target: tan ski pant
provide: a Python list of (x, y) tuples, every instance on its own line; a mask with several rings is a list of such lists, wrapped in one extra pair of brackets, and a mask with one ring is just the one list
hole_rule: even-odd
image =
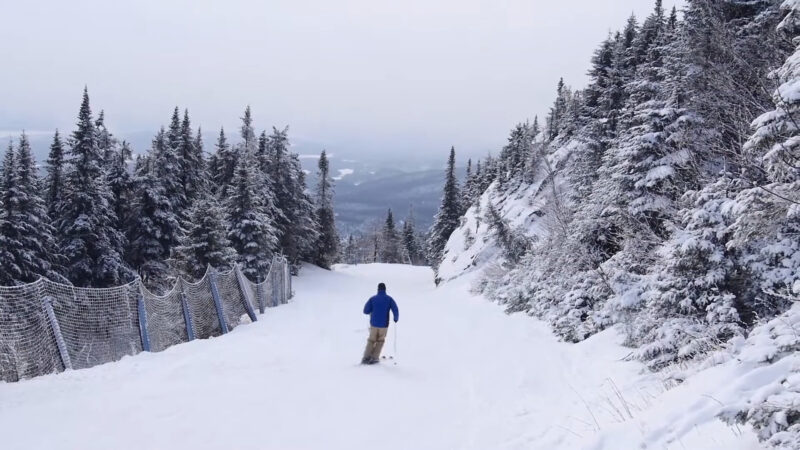
[(388, 328), (384, 328), (370, 327), (369, 337), (367, 343), (364, 354), (364, 359), (372, 359), (376, 360), (380, 358), (380, 354), (386, 338)]

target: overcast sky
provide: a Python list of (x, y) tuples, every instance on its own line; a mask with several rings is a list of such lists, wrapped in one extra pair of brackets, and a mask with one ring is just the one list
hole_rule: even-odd
[(369, 151), (377, 154), (444, 155), (451, 144), (464, 154), (481, 154), (500, 147), (513, 123), (548, 111), (559, 76), (572, 86), (584, 86), (590, 54), (610, 30), (621, 28), (632, 11), (641, 17), (649, 13), (655, 0), (413, 0), (207, 1), (203, 0), (41, 1), (0, 0), (0, 133), (73, 128), (83, 86), (88, 85), (94, 111), (104, 108), (108, 122), (116, 134), (152, 133), (170, 117), (174, 105), (189, 108), (194, 124), (214, 131), (223, 125), (233, 133), (245, 105), (251, 105), (257, 127), (291, 125), (291, 135), (307, 150), (350, 154)]

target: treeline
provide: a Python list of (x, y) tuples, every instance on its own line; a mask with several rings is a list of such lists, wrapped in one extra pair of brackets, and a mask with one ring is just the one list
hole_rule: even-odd
[(363, 232), (348, 235), (347, 239), (342, 242), (339, 260), (346, 264), (382, 263), (418, 265), (428, 265), (428, 260), (424, 245), (425, 239), (425, 234), (417, 230), (414, 216), (413, 207), (411, 207), (401, 226), (396, 224), (392, 210), (388, 210), (386, 218), (382, 221), (376, 221), (366, 224)]
[(44, 176), (40, 178), (27, 136), (23, 133), (15, 146), (10, 142), (2, 164), (0, 194), (0, 286), (32, 282), (42, 276), (80, 286), (107, 287), (124, 283), (139, 275), (150, 288), (163, 288), (178, 274), (201, 277), (208, 265), (224, 269), (237, 262), (254, 282), (264, 279), (273, 254), (285, 254), (296, 272), (303, 259), (329, 268), (339, 251), (332, 207), (333, 189), (324, 150), (319, 161), (319, 183), (315, 198), (310, 197), (298, 155), (289, 149), (288, 128), (256, 134), (249, 106), (241, 119), (238, 143), (231, 144), (222, 128), (211, 155), (207, 157), (199, 128), (194, 130), (187, 110), (182, 115), (176, 106), (168, 126), (157, 132), (147, 153), (135, 155), (129, 144), (118, 140), (106, 127), (103, 111), (94, 119), (85, 89), (76, 128), (66, 140), (56, 131), (45, 166)]
[[(664, 11), (661, 0), (642, 22), (631, 16), (623, 29), (608, 36), (595, 51), (589, 72), (592, 81), (586, 88), (575, 90), (559, 81), (555, 101), (542, 127), (537, 121), (516, 125), (498, 157), (482, 160), (480, 177), (473, 174), (469, 182), (480, 187), (461, 196), (446, 192), (446, 198), (459, 198), (476, 207), (471, 210), (490, 230), (505, 256), (504, 270), (485, 280), (486, 292), (515, 310), (524, 310), (550, 321), (561, 337), (576, 342), (614, 324), (624, 324), (629, 344), (637, 348), (635, 355), (655, 369), (704, 354), (748, 333), (755, 324), (785, 311), (800, 295), (800, 118), (800, 73), (795, 45), (800, 34), (800, 1), (689, 0), (682, 13)], [(458, 224), (456, 201), (444, 201), (430, 239), (434, 267), (443, 262), (441, 250)], [(534, 228), (514, 227), (502, 215), (502, 206), (524, 192)], [(483, 194), (491, 206), (478, 212), (477, 199)]]

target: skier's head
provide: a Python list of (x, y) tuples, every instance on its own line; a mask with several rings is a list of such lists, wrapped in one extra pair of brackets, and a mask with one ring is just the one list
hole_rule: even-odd
[(378, 284), (378, 290), (379, 292), (386, 291), (386, 285), (382, 282)]

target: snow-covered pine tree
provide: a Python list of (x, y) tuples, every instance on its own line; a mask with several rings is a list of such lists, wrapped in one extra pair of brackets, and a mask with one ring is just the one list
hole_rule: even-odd
[(13, 198), (17, 196), (17, 170), (16, 157), (13, 144), (10, 140), (4, 156), (0, 184), (0, 205), (2, 209), (0, 213), (0, 285), (8, 286), (16, 284), (22, 277), (22, 270), (18, 265), (15, 250), (20, 248), (22, 244), (16, 235), (12, 219), (14, 212), (14, 205)]
[(409, 212), (404, 222), (402, 232), (402, 248), (406, 258), (402, 261), (414, 265), (419, 265), (424, 263), (424, 257), (415, 227), (416, 227), (413, 210), (413, 206), (409, 207)]
[(104, 111), (101, 110), (95, 123), (95, 127), (97, 135), (97, 144), (102, 155), (104, 163), (112, 158), (118, 144), (118, 141), (108, 129), (105, 123)]
[[(522, 181), (519, 177), (524, 171), (526, 162), (530, 157), (532, 149), (533, 137), (531, 126), (528, 122), (517, 124), (512, 130), (508, 138), (508, 142), (501, 151), (499, 161), (502, 166), (502, 171), (500, 179), (503, 183), (507, 182), (513, 179), (517, 181)], [(562, 80), (559, 85), (560, 93), (565, 91)]]
[(469, 185), (465, 185), (465, 190), (462, 194), (466, 200), (467, 205), (463, 207), (465, 213), (468, 208), (473, 205), (483, 192), (481, 190), (481, 179), (482, 175), (481, 160), (477, 160), (474, 167), (474, 170), (471, 170), (467, 180)]
[(216, 152), (212, 157), (209, 166), (211, 178), (214, 182), (215, 186), (215, 192), (219, 193), (224, 197), (233, 179), (236, 166), (237, 159), (235, 150), (229, 145), (223, 128), (222, 127), (216, 144)]
[(56, 130), (54, 136), (50, 149), (46, 165), (46, 177), (45, 181), (46, 203), (49, 217), (53, 220), (57, 218), (58, 211), (63, 201), (65, 177), (65, 166), (64, 168), (65, 154), (63, 144), (58, 130)]
[(242, 139), (242, 146), (247, 154), (254, 154), (256, 150), (258, 143), (252, 123), (253, 122), (250, 105), (248, 105), (244, 111), (244, 115), (241, 119), (242, 123), (240, 130), (240, 134)]
[(326, 268), (330, 268), (335, 261), (339, 251), (338, 247), (339, 243), (339, 238), (336, 230), (333, 206), (333, 181), (330, 175), (329, 161), (325, 150), (323, 150), (318, 161), (318, 180), (316, 196), (316, 216), (319, 226), (319, 237), (314, 250), (314, 262), (321, 267)]
[(455, 173), (455, 148), (451, 147), (447, 165), (442, 201), (430, 232), (428, 243), (428, 258), (436, 271), (442, 260), (444, 249), (451, 234), (459, 226), (462, 208), (460, 202), (459, 188)]
[(236, 251), (232, 248), (228, 235), (228, 225), (226, 219), (226, 212), (220, 201), (209, 192), (205, 192), (197, 199), (187, 213), (187, 227), (180, 246), (176, 248), (175, 252), (183, 272), (197, 279), (203, 276), (209, 265), (219, 270), (225, 270), (231, 267), (236, 260)]
[(56, 281), (61, 280), (57, 265), (61, 261), (55, 248), (54, 229), (51, 225), (44, 200), (41, 195), (40, 182), (36, 165), (27, 136), (22, 132), (13, 166), (15, 173), (13, 177), (13, 186), (7, 190), (3, 203), (3, 216), (0, 232), (4, 235), (3, 243), (9, 246), (4, 250), (13, 254), (15, 263), (13, 265), (17, 278), (13, 281), (17, 283), (28, 283), (44, 276)]
[[(538, 116), (535, 116), (533, 124), (529, 127), (529, 148), (523, 162), (521, 180), (525, 183), (532, 183), (538, 171), (542, 159), (544, 147), (540, 137), (541, 130), (539, 124)], [(471, 197), (476, 198), (480, 196), (483, 192), (471, 192)]]
[(270, 145), (270, 141), (264, 129), (259, 136), (256, 152), (256, 158), (260, 170), (265, 178), (269, 179), (272, 175), (270, 167), (271, 162)]
[(228, 237), (237, 255), (237, 260), (241, 265), (243, 273), (250, 279), (258, 282), (262, 281), (268, 272), (272, 257), (278, 243), (274, 226), (267, 214), (258, 192), (258, 186), (253, 175), (253, 171), (255, 163), (253, 154), (244, 154), (240, 155), (232, 183), (229, 190), (228, 214), (229, 228)]
[[(768, 229), (775, 221), (759, 215), (768, 209), (758, 200), (751, 204), (745, 199), (753, 190), (745, 189), (748, 183), (764, 184), (763, 172), (752, 171), (764, 166), (757, 152), (740, 151), (742, 128), (761, 101), (751, 87), (760, 82), (758, 74), (771, 64), (760, 46), (775, 48), (775, 39), (765, 32), (764, 21), (774, 20), (773, 2), (744, 3), (691, 1), (684, 21), (679, 27), (674, 10), (667, 22), (667, 28), (677, 30), (677, 38), (665, 46), (665, 85), (672, 91), (664, 109), (673, 111), (674, 120), (664, 128), (669, 144), (691, 156), (690, 182), (706, 184), (701, 189), (685, 195), (682, 223), (658, 254), (666, 256), (650, 269), (652, 281), (642, 295), (647, 303), (633, 341), (643, 344), (637, 354), (654, 368), (705, 353), (736, 335), (743, 335), (757, 317), (771, 316), (785, 307), (779, 299), (757, 289), (754, 268), (761, 267), (751, 256), (773, 247), (775, 236), (762, 240), (773, 231)], [(748, 228), (764, 232), (761, 239), (742, 231)], [(736, 214), (743, 211), (754, 221), (747, 226), (748, 218)]]
[(634, 223), (645, 227), (642, 231), (653, 234), (656, 241), (667, 237), (669, 224), (675, 214), (675, 202), (686, 190), (680, 183), (681, 175), (687, 168), (690, 157), (688, 150), (675, 145), (671, 138), (670, 125), (678, 120), (680, 113), (678, 106), (668, 101), (673, 97), (669, 87), (664, 64), (670, 43), (676, 38), (667, 27), (661, 1), (657, 0), (655, 11), (645, 20), (634, 44), (637, 61), (637, 76), (628, 86), (628, 106), (623, 114), (622, 123), (623, 129), (606, 162), (614, 165), (610, 169), (618, 185), (615, 195), (620, 201), (621, 213), (630, 217)]
[[(753, 123), (755, 132), (743, 147), (750, 159), (756, 161), (763, 174), (753, 187), (742, 190), (736, 198), (733, 246), (743, 252), (758, 281), (762, 302), (756, 306), (758, 315), (769, 315), (781, 312), (800, 295), (800, 124), (800, 45), (781, 67), (770, 74), (779, 84), (773, 95), (773, 109), (759, 116)], [(787, 39), (797, 43), (800, 36), (800, 2), (789, 1), (784, 4), (786, 15), (779, 28)]]
[(278, 231), (281, 241), (281, 248), (285, 250), (286, 244), (283, 239), (287, 240), (291, 238), (283, 236), (290, 232), (291, 224), (290, 208), (292, 200), (292, 192), (291, 188), (292, 184), (290, 166), (288, 154), (288, 127), (281, 130), (273, 127), (273, 131), (268, 137), (268, 148), (269, 162), (263, 162), (264, 166), (270, 169), (270, 176), (273, 187), (273, 191), (275, 198), (275, 206), (280, 215), (276, 217)]
[(178, 212), (182, 216), (186, 216), (186, 210), (203, 191), (205, 188), (206, 181), (205, 162), (202, 151), (202, 140), (199, 129), (197, 137), (193, 136), (188, 110), (186, 109), (183, 116), (180, 127), (180, 135), (177, 153), (180, 166), (180, 181), (182, 193), (185, 203), (183, 206), (183, 210)]
[(658, 252), (660, 257), (650, 271), (651, 275), (642, 294), (644, 309), (632, 330), (631, 343), (639, 346), (634, 355), (647, 363), (650, 368), (656, 370), (672, 363), (709, 352), (733, 337), (743, 335), (745, 323), (752, 319), (752, 314), (744, 309), (737, 265), (739, 261), (735, 249), (728, 246), (731, 236), (731, 222), (726, 213), (730, 200), (726, 194), (737, 181), (728, 174), (700, 190), (687, 193), (683, 201), (691, 205), (681, 212), (681, 224), (672, 237)]
[(166, 132), (163, 128), (160, 132), (164, 134), (163, 138), (163, 144), (154, 149), (153, 156), (156, 164), (155, 169), (161, 178), (161, 183), (165, 190), (165, 194), (172, 206), (172, 211), (177, 217), (181, 217), (185, 209), (189, 205), (183, 181), (186, 164), (183, 158), (183, 150), (182, 145), (183, 139), (181, 121), (178, 107), (176, 106), (171, 117), (169, 126)]
[(494, 182), (497, 177), (497, 166), (495, 158), (490, 153), (482, 162), (480, 169), (476, 171), (477, 179), (476, 199)]
[(559, 131), (558, 127), (558, 123), (565, 112), (566, 112), (568, 99), (567, 99), (565, 86), (563, 78), (560, 78), (557, 87), (557, 94), (555, 102), (549, 113), (547, 118), (548, 134), (548, 138), (551, 140), (555, 139), (558, 135)]
[(770, 90), (763, 82), (769, 71), (780, 65), (792, 49), (787, 47), (788, 41), (775, 31), (780, 20), (779, 7), (781, 0), (768, 0), (751, 2), (735, 0), (716, 1), (708, 0), (688, 0), (684, 10), (681, 43), (682, 63), (689, 68), (680, 82), (687, 99), (687, 107), (702, 121), (702, 125), (716, 133), (695, 147), (705, 151), (698, 156), (704, 159), (714, 158), (707, 163), (712, 176), (720, 170), (719, 165), (740, 165), (746, 169), (753, 161), (741, 161), (742, 145), (749, 137), (751, 120), (771, 107)]
[[(295, 266), (295, 270), (299, 270), (300, 261), (310, 259), (314, 251), (314, 246), (319, 238), (319, 226), (314, 213), (314, 203), (308, 191), (306, 181), (306, 175), (304, 171), (298, 153), (290, 153), (290, 160), (292, 171), (292, 186), (295, 223), (295, 227), (297, 255)], [(291, 255), (291, 252), (286, 252), (287, 256)]]
[(107, 171), (106, 177), (112, 194), (112, 199), (111, 206), (115, 214), (116, 220), (115, 225), (116, 229), (124, 231), (129, 228), (133, 213), (134, 183), (131, 176), (129, 166), (129, 161), (132, 156), (132, 150), (127, 142), (123, 141), (120, 147), (114, 152), (109, 154), (106, 161)]
[(389, 209), (386, 217), (382, 231), (381, 247), (380, 252), (380, 260), (384, 263), (391, 263), (393, 264), (402, 263), (401, 238), (396, 228), (392, 211), (393, 210)]
[(620, 115), (627, 98), (626, 87), (633, 77), (636, 69), (636, 63), (633, 46), (638, 34), (638, 24), (635, 16), (631, 14), (622, 33), (617, 33), (614, 37), (611, 65), (607, 70), (607, 77), (598, 95), (596, 117), (602, 120), (602, 130), (600, 135), (604, 144), (615, 137), (618, 129)]
[(306, 192), (305, 177), (298, 155), (289, 151), (288, 127), (281, 130), (273, 127), (273, 133), (268, 137), (270, 160), (269, 166), (271, 174), (275, 203), (278, 235), (280, 240), (280, 248), (296, 272), (302, 259), (311, 256), (317, 237), (318, 226), (314, 219), (314, 205)]
[(172, 254), (172, 249), (178, 245), (181, 232), (178, 219), (173, 209), (173, 203), (168, 195), (169, 189), (176, 189), (178, 185), (176, 177), (167, 177), (165, 170), (176, 170), (176, 159), (172, 150), (169, 146), (166, 131), (162, 128), (153, 141), (150, 153), (153, 164), (148, 169), (137, 172), (134, 180), (135, 188), (133, 206), (133, 215), (128, 232), (129, 240), (127, 258), (131, 266), (135, 268), (144, 282), (152, 288), (160, 289), (166, 287), (166, 282), (170, 276), (170, 269), (168, 261)]
[(463, 216), (472, 204), (471, 199), (471, 194), (474, 190), (474, 180), (472, 160), (473, 159), (469, 158), (467, 164), (464, 181), (464, 185), (462, 191), (462, 196), (464, 196), (464, 200), (462, 202), (462, 214)]
[(241, 142), (235, 146), (235, 153), (241, 157), (246, 154), (248, 159), (253, 164), (252, 171), (253, 180), (264, 212), (270, 219), (270, 224), (276, 225), (281, 214), (276, 205), (276, 201), (274, 192), (275, 184), (270, 171), (270, 148), (269, 141), (264, 130), (256, 139), (251, 110), (248, 105), (243, 116), (240, 131)]
[(208, 169), (212, 161), (206, 158), (204, 147), (204, 142), (202, 136), (202, 129), (198, 125), (198, 128), (194, 138), (192, 148), (195, 153), (194, 160), (200, 164), (200, 168), (198, 176), (201, 177), (202, 181), (197, 187), (198, 190), (195, 193), (196, 197), (201, 197), (209, 190), (213, 191), (213, 185), (214, 181), (211, 175), (212, 171)]
[(125, 240), (123, 234), (115, 228), (116, 217), (110, 206), (112, 195), (104, 177), (103, 156), (99, 148), (89, 101), (88, 90), (85, 89), (78, 117), (77, 129), (72, 133), (66, 173), (63, 205), (57, 219), (59, 246), (65, 258), (65, 276), (77, 286), (105, 287), (121, 284), (133, 276), (122, 257)]

